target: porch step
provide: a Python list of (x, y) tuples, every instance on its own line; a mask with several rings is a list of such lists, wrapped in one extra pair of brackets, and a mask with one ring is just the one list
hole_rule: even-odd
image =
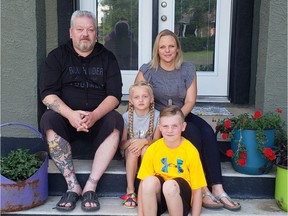
[[(223, 185), (226, 191), (232, 198), (247, 199), (270, 199), (274, 197), (275, 179), (275, 168), (267, 174), (261, 175), (247, 175), (236, 172), (232, 167), (230, 162), (221, 162), (223, 181)], [(97, 188), (97, 193), (103, 197), (113, 197), (125, 194), (126, 190), (126, 172), (123, 160), (112, 160), (109, 166), (99, 182)], [(64, 179), (51, 159), (49, 162), (49, 173), (48, 177), (49, 187), (49, 196), (55, 196), (62, 195), (67, 189)], [(74, 164), (78, 179), (81, 186), (83, 187), (90, 173), (92, 164), (92, 160), (78, 160), (74, 159)]]
[[(130, 209), (123, 207), (119, 198), (113, 197), (100, 197), (99, 200), (101, 205), (101, 209), (96, 212), (84, 212), (81, 208), (80, 202), (78, 202), (76, 208), (71, 212), (60, 212), (54, 208), (56, 204), (59, 200), (61, 196), (50, 196), (47, 200), (43, 205), (27, 210), (17, 212), (2, 214), (1, 215), (29, 216), (42, 215), (71, 215), (84, 216), (88, 215), (107, 216), (107, 215), (114, 216), (137, 216), (137, 209)], [(242, 200), (234, 200), (241, 203), (242, 207), (240, 211), (236, 212), (232, 212), (228, 210), (224, 209), (218, 210), (210, 210), (202, 208), (201, 216), (211, 216), (209, 215), (218, 216), (228, 216), (232, 215), (251, 216), (266, 216), (287, 216), (287, 214), (279, 209), (273, 199), (252, 199), (254, 200), (244, 199), (246, 200), (240, 199)], [(168, 216), (168, 212), (162, 215), (164, 216)]]
[[(121, 201), (118, 197), (126, 192), (126, 173), (123, 160), (112, 160), (109, 166), (101, 179), (97, 188), (97, 192), (101, 205), (101, 209), (96, 212), (85, 212), (81, 209), (80, 202), (77, 203), (76, 209), (71, 212), (60, 212), (55, 209), (56, 203), (60, 200), (60, 196), (66, 191), (66, 184), (62, 176), (54, 164), (52, 160), (49, 161), (49, 197), (43, 205), (27, 210), (2, 214), (0, 215), (16, 215), (14, 216), (25, 215), (79, 215), (113, 215), (111, 216), (137, 215), (137, 210), (124, 208), (121, 203)], [(268, 174), (255, 176), (240, 174), (233, 170), (230, 162), (221, 162), (224, 187), (226, 191), (232, 198), (241, 203), (242, 207), (241, 211), (237, 212), (232, 212), (225, 209), (219, 210), (210, 210), (202, 208), (202, 215), (222, 215), (240, 215), (244, 216), (267, 215), (288, 215), (279, 209), (274, 200), (275, 169), (274, 169)], [(91, 160), (80, 160), (74, 159), (74, 166), (81, 185), (84, 185), (90, 173), (92, 162)], [(169, 216), (166, 212), (165, 216)]]
[[(113, 197), (123, 195), (126, 191), (126, 172), (123, 160), (112, 160), (107, 169), (98, 183), (97, 192), (98, 196), (102, 196)], [(60, 172), (57, 168), (52, 160), (49, 160), (48, 176), (48, 180), (49, 196), (55, 196), (62, 195), (67, 189), (66, 183)], [(92, 164), (92, 160), (82, 160), (74, 159), (73, 161), (76, 172), (76, 175), (80, 185), (83, 188), (89, 176), (91, 170)]]

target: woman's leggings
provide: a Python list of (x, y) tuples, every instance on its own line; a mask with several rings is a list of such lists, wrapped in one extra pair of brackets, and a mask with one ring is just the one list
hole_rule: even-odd
[(211, 186), (215, 184), (222, 184), (222, 178), (219, 149), (216, 138), (216, 136), (211, 126), (204, 120), (198, 116), (191, 113), (184, 119), (187, 123), (186, 129), (182, 135), (192, 143), (198, 150), (200, 155), (203, 168), (205, 173), (206, 179), (208, 186)]

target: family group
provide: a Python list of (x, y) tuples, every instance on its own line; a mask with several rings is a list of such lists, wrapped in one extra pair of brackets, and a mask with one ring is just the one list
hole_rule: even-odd
[[(181, 46), (178, 38), (171, 30), (162, 30), (155, 39), (151, 61), (141, 66), (133, 84), (129, 90), (129, 102), (127, 111), (122, 115), (115, 110), (120, 105), (122, 94), (122, 82), (120, 68), (114, 53), (97, 41), (97, 22), (94, 14), (88, 11), (76, 11), (71, 16), (70, 31), (70, 41), (49, 52), (42, 69), (39, 84), (41, 99), (47, 108), (41, 118), (40, 125), (41, 131), (45, 136), (51, 157), (65, 179), (67, 186), (67, 190), (56, 206), (56, 210), (69, 211), (74, 209), (78, 200), (81, 200), (81, 208), (85, 211), (95, 211), (101, 208), (96, 191), (99, 180), (119, 148), (125, 158), (127, 177), (127, 194), (122, 196), (124, 207), (133, 208), (137, 207), (138, 215), (160, 215), (168, 210), (169, 215), (200, 215), (202, 207), (213, 209), (225, 208), (234, 211), (239, 210), (242, 206), (233, 200), (225, 193), (222, 183), (222, 177), (219, 152), (213, 129), (206, 121), (191, 112), (196, 102), (197, 90), (197, 79), (195, 66), (191, 63), (183, 60)], [(84, 140), (92, 144), (95, 153), (90, 174), (83, 189), (77, 179), (73, 163), (71, 143), (78, 139)], [(141, 181), (136, 192), (135, 183), (136, 177)]]

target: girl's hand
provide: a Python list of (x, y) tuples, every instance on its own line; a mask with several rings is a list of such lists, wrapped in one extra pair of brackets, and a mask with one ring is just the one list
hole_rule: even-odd
[(130, 139), (130, 144), (128, 148), (128, 150), (132, 153), (134, 153), (138, 155), (138, 157), (141, 153), (141, 151), (147, 141), (146, 139)]

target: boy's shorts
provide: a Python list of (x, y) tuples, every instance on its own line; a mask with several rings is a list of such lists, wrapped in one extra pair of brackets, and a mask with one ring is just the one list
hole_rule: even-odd
[[(190, 201), (191, 203), (191, 198), (192, 194), (190, 186), (187, 182), (187, 181), (182, 178), (175, 178), (172, 180), (174, 180), (178, 183), (180, 190), (180, 195), (182, 199), (183, 209), (183, 216), (187, 216), (188, 215), (191, 208)], [(159, 216), (165, 212), (168, 210), (166, 202), (162, 189), (162, 187), (165, 181), (164, 180), (161, 176), (155, 176), (159, 179), (161, 186), (161, 199), (159, 203), (157, 205), (157, 215)]]

